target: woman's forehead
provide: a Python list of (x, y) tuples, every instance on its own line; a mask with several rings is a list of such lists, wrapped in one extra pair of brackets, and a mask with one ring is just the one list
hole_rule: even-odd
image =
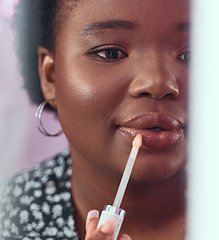
[(74, 28), (74, 33), (76, 32), (83, 36), (87, 36), (96, 35), (108, 29), (137, 31), (144, 31), (148, 34), (152, 34), (156, 33), (165, 34), (172, 33), (178, 30), (189, 30), (189, 20), (190, 15), (189, 10), (189, 0), (181, 0), (177, 1), (173, 0), (131, 0), (86, 0), (82, 1), (78, 1), (74, 8), (73, 6), (67, 15), (65, 15), (63, 29), (70, 31)]
[[(65, 6), (61, 8), (70, 10), (68, 14), (72, 23), (77, 24), (83, 25), (86, 30), (90, 27), (86, 25), (94, 24), (100, 22), (108, 22), (115, 19), (120, 19), (125, 21), (136, 22), (143, 22), (145, 25), (150, 24), (154, 24), (155, 28), (157, 23), (160, 25), (170, 24), (172, 22), (188, 22), (190, 14), (189, 13), (189, 0), (177, 0), (179, 1), (171, 0), (155, 0), (106, 0), (83, 0), (78, 1), (63, 1)], [(67, 11), (63, 11), (66, 20), (69, 18), (65, 15)]]

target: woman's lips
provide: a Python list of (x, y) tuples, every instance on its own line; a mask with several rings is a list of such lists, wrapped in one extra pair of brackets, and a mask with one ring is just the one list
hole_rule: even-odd
[(133, 139), (137, 134), (141, 134), (143, 139), (142, 144), (148, 148), (153, 149), (162, 149), (171, 147), (179, 143), (184, 137), (184, 133), (183, 126), (184, 128), (184, 123), (180, 121), (176, 118), (170, 115), (162, 114), (147, 114), (140, 116), (136, 117), (122, 124), (118, 127), (120, 131), (129, 136)]

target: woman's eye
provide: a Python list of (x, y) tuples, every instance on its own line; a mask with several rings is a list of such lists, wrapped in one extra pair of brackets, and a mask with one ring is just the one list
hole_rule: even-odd
[(189, 64), (190, 62), (190, 51), (185, 51), (187, 52), (180, 53), (177, 57), (177, 59), (185, 63), (185, 64)]
[(120, 50), (116, 49), (105, 49), (107, 50), (102, 50), (98, 52), (97, 51), (97, 55), (99, 55), (101, 57), (108, 59), (118, 59), (127, 57), (127, 54), (124, 52)]
[(103, 48), (99, 49), (95, 49), (91, 51), (92, 56), (93, 55), (97, 55), (95, 56), (98, 57), (106, 61), (114, 61), (122, 59), (128, 57), (128, 54), (124, 51), (120, 49), (116, 48)]

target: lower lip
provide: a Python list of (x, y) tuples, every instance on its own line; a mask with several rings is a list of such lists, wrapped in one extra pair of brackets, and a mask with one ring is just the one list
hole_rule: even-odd
[(126, 135), (133, 139), (136, 135), (141, 134), (142, 136), (142, 145), (143, 145), (150, 149), (163, 149), (172, 147), (176, 145), (181, 142), (181, 141), (184, 137), (184, 133), (182, 128), (175, 131), (166, 131), (168, 130), (162, 131), (144, 130), (129, 128), (123, 127), (119, 127), (119, 130), (125, 134)]

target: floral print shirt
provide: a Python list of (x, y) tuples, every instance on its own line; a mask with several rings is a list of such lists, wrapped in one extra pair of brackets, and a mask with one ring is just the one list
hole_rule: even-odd
[(71, 160), (69, 151), (64, 151), (53, 159), (51, 159), (38, 165), (34, 169), (22, 173), (8, 180), (3, 181), (0, 185), (0, 239), (8, 239), (37, 240), (45, 239), (50, 240), (59, 239), (66, 240), (64, 239), (79, 240), (79, 239), (76, 229), (74, 215), (74, 207), (71, 192)]

